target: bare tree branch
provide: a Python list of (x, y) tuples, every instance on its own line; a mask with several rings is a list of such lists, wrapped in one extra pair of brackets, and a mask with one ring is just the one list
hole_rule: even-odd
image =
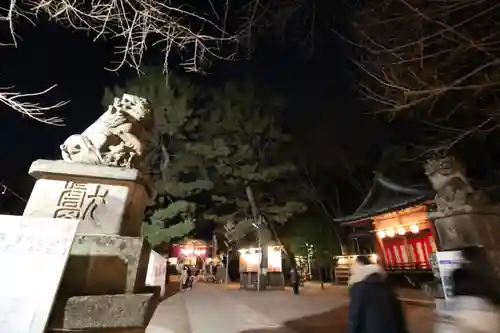
[(443, 140), (431, 150), (448, 150), (462, 140), (472, 135), (490, 133), (498, 128), (499, 118), (497, 96), (500, 86), (500, 3), (492, 0), (425, 0), (367, 0), (357, 7), (352, 26), (356, 37), (348, 41), (358, 49), (357, 56), (353, 61), (361, 71), (362, 75), (359, 86), (361, 94), (377, 107), (377, 113), (385, 113), (391, 118), (404, 115), (424, 121), (436, 132), (440, 124), (449, 124), (451, 120), (462, 125), (439, 136)]
[[(54, 85), (42, 91), (31, 93), (5, 92), (0, 89), (0, 103), (3, 103), (23, 115), (40, 122), (47, 124), (59, 126), (63, 126), (63, 119), (58, 117), (47, 117), (46, 112), (61, 107), (69, 102), (65, 101), (50, 105), (44, 105), (37, 103), (29, 102), (34, 97), (38, 97), (47, 93), (57, 86)], [(3, 88), (7, 90), (12, 88)]]
[(329, 3), (315, 0), (253, 0), (247, 2), (243, 9), (244, 22), (241, 32), (241, 39), (246, 41), (250, 52), (252, 51), (252, 42), (256, 40), (255, 35), (263, 35), (279, 39), (284, 43), (291, 41), (301, 49), (306, 51), (311, 54), (315, 51), (317, 35), (321, 35), (316, 31), (327, 25), (328, 26), (333, 16), (328, 12), (322, 9)]
[[(139, 72), (148, 44), (162, 49), (164, 54), (164, 70), (167, 74), (170, 53), (175, 49), (189, 55), (181, 65), (188, 71), (200, 71), (202, 64), (212, 58), (228, 58), (232, 56), (223, 57), (219, 51), (222, 43), (228, 42), (232, 43), (237, 41), (236, 36), (230, 36), (225, 30), (225, 22), (228, 10), (228, 2), (224, 5), (223, 15), (218, 15), (215, 4), (208, 0), (207, 4), (213, 13), (206, 14), (196, 13), (184, 2), (175, 5), (172, 1), (150, 0), (31, 0), (26, 1), (10, 0), (8, 6), (0, 7), (0, 21), (7, 22), (11, 40), (0, 45), (17, 46), (20, 38), (15, 31), (16, 20), (23, 19), (35, 24), (35, 20), (42, 14), (57, 23), (74, 30), (86, 31), (96, 40), (105, 38), (116, 40), (115, 54), (119, 57), (119, 61), (109, 70), (117, 71), (127, 64)], [(9, 94), (2, 95), (1, 102), (34, 119), (53, 124), (60, 124), (60, 119), (44, 118), (42, 113), (50, 109), (64, 105), (65, 101), (47, 108), (31, 102), (18, 103), (18, 99), (41, 94)]]
[[(138, 70), (142, 62), (148, 38), (154, 36), (156, 40), (155, 47), (163, 47), (166, 63), (171, 51), (175, 48), (179, 50), (188, 50), (191, 54), (183, 65), (189, 71), (199, 71), (200, 65), (208, 55), (219, 57), (218, 53), (212, 50), (217, 47), (217, 41), (235, 41), (234, 36), (229, 36), (222, 28), (221, 23), (212, 21), (207, 17), (189, 10), (185, 5), (173, 5), (169, 2), (150, 0), (131, 1), (127, 0), (93, 0), (89, 1), (73, 0), (31, 0), (29, 10), (34, 13), (45, 12), (49, 17), (57, 22), (76, 30), (84, 30), (93, 33), (96, 40), (105, 37), (122, 40), (121, 45), (116, 48), (116, 53), (122, 58), (112, 70), (118, 70), (126, 64)], [(215, 8), (210, 1), (211, 8)]]

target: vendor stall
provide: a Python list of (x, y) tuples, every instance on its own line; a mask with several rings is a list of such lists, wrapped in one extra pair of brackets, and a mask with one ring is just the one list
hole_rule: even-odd
[[(282, 269), (282, 246), (267, 246), (267, 267), (259, 267), (262, 259), (261, 249), (257, 248), (245, 248), (238, 250), (239, 254), (240, 287), (246, 289), (256, 289), (263, 290), (267, 288), (284, 288), (284, 281)], [(260, 283), (260, 288), (256, 287)]]
[(177, 265), (187, 265), (199, 268), (200, 270), (203, 266), (203, 264), (206, 259), (208, 255), (208, 247), (207, 243), (200, 240), (187, 240), (181, 243), (174, 244), (172, 248), (171, 258), (177, 258), (173, 260), (169, 259), (170, 262), (176, 262)]

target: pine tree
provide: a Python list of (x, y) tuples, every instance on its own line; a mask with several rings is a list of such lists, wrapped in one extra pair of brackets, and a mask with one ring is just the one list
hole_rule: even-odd
[[(143, 228), (144, 234), (153, 245), (186, 235), (194, 228), (196, 219), (206, 219), (215, 221), (222, 231), (222, 225), (235, 221), (232, 243), (247, 237), (255, 239), (252, 225), (263, 220), (267, 221), (259, 229), (259, 237), (264, 244), (277, 236), (270, 227), (283, 224), (296, 214), (305, 211), (306, 207), (302, 202), (291, 199), (278, 190), (286, 185), (286, 177), (295, 171), (294, 165), (287, 161), (285, 151), (291, 140), (281, 129), (275, 118), (285, 105), (271, 93), (258, 88), (252, 80), (235, 83), (229, 83), (221, 87), (203, 90), (188, 81), (171, 76), (166, 86), (161, 71), (149, 68), (143, 77), (128, 82), (125, 87), (106, 91), (105, 104), (111, 96), (126, 92), (146, 97), (154, 107), (159, 140), (158, 144), (165, 147), (169, 154), (169, 164), (154, 184), (157, 194)], [(158, 159), (158, 150), (151, 152), (150, 163)], [(209, 203), (203, 196), (203, 192), (210, 193)]]
[(293, 216), (306, 210), (306, 206), (302, 202), (291, 200), (289, 196), (281, 195), (279, 188), (286, 184), (286, 178), (296, 170), (293, 164), (287, 161), (285, 151), (291, 140), (281, 129), (276, 119), (277, 115), (284, 109), (284, 103), (269, 92), (258, 87), (254, 81), (247, 80), (240, 82), (231, 82), (218, 89), (214, 89), (208, 92), (209, 103), (200, 123), (199, 130), (200, 140), (187, 144), (188, 150), (202, 157), (210, 163), (215, 187), (211, 192), (214, 203), (211, 210), (206, 212), (205, 217), (221, 224), (235, 222), (233, 237), (240, 240), (253, 233), (254, 225), (266, 221), (259, 227), (258, 236), (263, 244), (277, 238), (272, 226), (286, 223)]
[(157, 131), (150, 139), (155, 140), (154, 145), (164, 147), (168, 154), (168, 166), (162, 171), (156, 162), (160, 157), (162, 150), (158, 149), (151, 151), (146, 159), (147, 163), (157, 164), (154, 185), (156, 194), (151, 206), (146, 214), (147, 218), (143, 226), (143, 234), (151, 244), (155, 245), (188, 235), (194, 228), (197, 215), (197, 204), (193, 199), (202, 192), (211, 189), (213, 185), (209, 178), (202, 160), (199, 156), (187, 151), (186, 146), (198, 130), (198, 120), (194, 110), (200, 98), (199, 89), (188, 81), (171, 76), (167, 85), (160, 69), (148, 68), (142, 77), (127, 82), (124, 87), (116, 87), (106, 90), (103, 104), (107, 104), (112, 97), (126, 92), (147, 98), (154, 108)]

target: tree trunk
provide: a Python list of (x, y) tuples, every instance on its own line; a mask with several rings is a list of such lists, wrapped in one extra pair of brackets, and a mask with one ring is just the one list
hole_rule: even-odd
[(256, 204), (253, 194), (253, 191), (250, 185), (245, 186), (245, 190), (250, 206), (252, 214), (253, 220), (254, 218), (254, 223), (258, 223), (257, 218), (258, 220), (259, 215), (259, 211)]
[(250, 185), (245, 186), (245, 191), (252, 211), (253, 223), (258, 226), (257, 230), (257, 236), (259, 240), (261, 254), (260, 269), (260, 274), (264, 276), (263, 271), (267, 271), (268, 263), (268, 248), (267, 239), (264, 239), (264, 243), (261, 236), (262, 232), (261, 228), (263, 227), (261, 218), (260, 216), (260, 212), (256, 204), (252, 189)]
[(333, 226), (334, 233), (340, 247), (341, 255), (346, 255), (347, 251), (346, 253), (344, 245), (342, 239), (343, 238), (341, 238), (336, 226)]
[(297, 268), (297, 264), (295, 259), (295, 255), (292, 252), (287, 245), (284, 245), (282, 244), (283, 247), (290, 266), (290, 268)]

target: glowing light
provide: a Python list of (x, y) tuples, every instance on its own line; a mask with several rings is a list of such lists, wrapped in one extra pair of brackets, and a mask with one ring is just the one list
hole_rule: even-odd
[(281, 249), (280, 247), (274, 247), (270, 246), (269, 248), (268, 246), (268, 268), (270, 271), (277, 272), (281, 272), (282, 268), (282, 264)]
[(394, 237), (395, 235), (395, 233), (393, 229), (388, 229), (386, 232), (388, 237)]
[(349, 258), (347, 257), (338, 257), (338, 264), (342, 265), (344, 264), (348, 264), (349, 262)]
[(386, 237), (386, 233), (385, 232), (381, 230), (382, 231), (378, 231), (377, 234), (380, 239), (381, 237), (381, 239)]
[(417, 225), (413, 225), (410, 227), (410, 231), (415, 234), (419, 232), (419, 227)]
[(400, 235), (404, 235), (406, 232), (404, 228), (405, 227), (399, 227), (397, 230), (398, 234)]
[(371, 261), (375, 263), (377, 263), (378, 259), (378, 255), (376, 254), (372, 254), (370, 257)]
[(244, 261), (249, 265), (258, 265), (259, 263), (260, 255), (257, 253), (247, 253), (249, 254), (244, 254), (243, 257)]
[(206, 254), (206, 250), (204, 249), (195, 249), (194, 251), (194, 255), (199, 256), (204, 256)]
[(182, 248), (181, 250), (181, 254), (185, 255), (186, 256), (192, 255), (193, 253), (193, 249), (191, 248)]

